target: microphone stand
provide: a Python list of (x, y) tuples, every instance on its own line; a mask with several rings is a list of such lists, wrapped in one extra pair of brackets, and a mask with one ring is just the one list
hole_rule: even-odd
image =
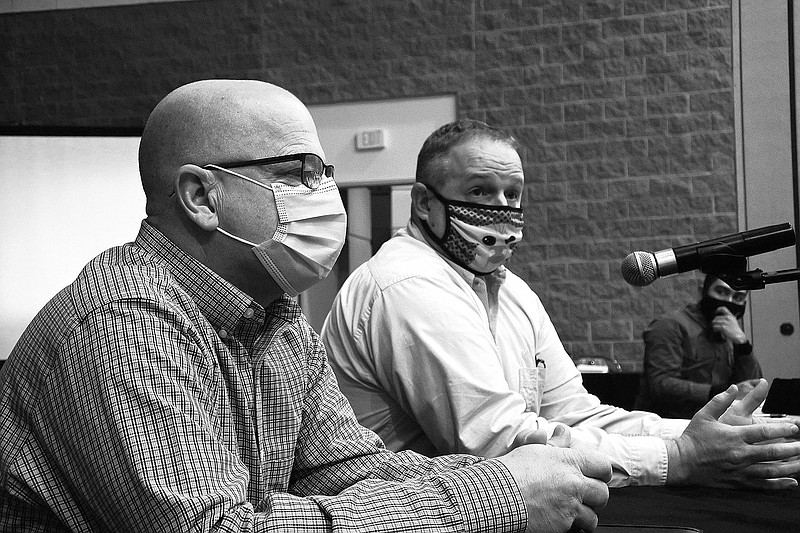
[(724, 279), (734, 290), (746, 290), (763, 289), (767, 284), (800, 280), (800, 269), (790, 269), (772, 272), (764, 272), (760, 269), (756, 269), (745, 273), (729, 281)]
[(728, 253), (719, 253), (716, 249), (713, 253), (701, 253), (701, 265), (700, 269), (703, 273), (715, 275), (735, 290), (752, 290), (763, 289), (767, 284), (800, 280), (800, 269), (796, 268), (772, 272), (765, 272), (760, 269), (746, 271), (746, 265), (747, 261), (744, 255)]

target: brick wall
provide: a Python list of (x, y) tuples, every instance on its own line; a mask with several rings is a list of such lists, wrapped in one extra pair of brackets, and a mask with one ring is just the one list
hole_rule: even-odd
[(0, 15), (0, 125), (43, 125), (141, 128), (152, 106), (168, 91), (183, 83), (209, 77), (244, 77), (268, 80), (288, 88), (309, 104), (456, 93), (459, 114), (509, 129), (523, 141), (526, 178), (526, 236), (511, 265), (540, 294), (569, 351), (576, 357), (586, 355), (613, 357), (635, 370), (641, 362), (641, 330), (653, 316), (697, 297), (695, 275), (674, 276), (640, 290), (626, 285), (619, 275), (619, 261), (632, 250), (655, 250), (737, 231), (737, 201), (735, 184), (730, 0), (259, 0), (207, 0), (192, 2)]

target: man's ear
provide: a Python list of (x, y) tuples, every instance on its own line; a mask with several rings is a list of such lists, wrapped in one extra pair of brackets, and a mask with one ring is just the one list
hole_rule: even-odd
[(428, 191), (427, 187), (422, 183), (416, 182), (412, 187), (411, 191), (412, 207), (414, 213), (422, 220), (428, 221), (431, 209), (430, 200), (431, 196)]
[(215, 231), (218, 225), (216, 202), (215, 195), (209, 194), (218, 182), (211, 171), (192, 164), (186, 164), (181, 167), (175, 181), (174, 187), (180, 204), (187, 216), (201, 228), (207, 231)]

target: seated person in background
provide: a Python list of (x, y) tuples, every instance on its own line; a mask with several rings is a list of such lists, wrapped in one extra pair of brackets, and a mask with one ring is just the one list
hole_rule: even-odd
[(745, 399), (726, 411), (737, 395), (734, 387), (711, 400), (706, 408), (692, 420), (668, 420), (651, 413), (630, 412), (604, 404), (584, 389), (580, 374), (564, 349), (540, 300), (522, 279), (503, 266), (522, 236), (523, 216), (520, 206), (525, 181), (515, 138), (479, 121), (463, 120), (442, 126), (425, 140), (418, 157), (410, 223), (382, 246), (375, 256), (355, 270), (343, 285), (324, 324), (322, 337), (342, 391), (350, 400), (360, 421), (377, 432), (391, 450), (412, 449), (427, 454), (462, 452), (501, 457), (537, 429), (552, 432), (557, 425), (570, 426), (574, 446), (602, 451), (613, 462), (613, 485), (637, 484), (692, 483), (726, 486), (788, 487), (798, 483), (788, 477), (800, 471), (797, 459), (761, 465), (762, 460), (797, 456), (800, 443), (761, 444), (777, 432), (785, 437), (796, 434), (796, 425), (783, 423), (780, 430), (753, 423), (752, 412), (766, 396), (767, 382), (763, 382)]
[(747, 291), (736, 291), (716, 276), (709, 274), (705, 278), (700, 294), (700, 301), (652, 321), (643, 334), (645, 349), (643, 374), (635, 408), (654, 412), (664, 417), (691, 418), (711, 398), (732, 384), (737, 384), (740, 397), (750, 391), (763, 375), (741, 323), (747, 300)]
[[(293, 297), (327, 275), (342, 247), (346, 225), (345, 211), (308, 110), (293, 95), (276, 86), (259, 81), (210, 80), (183, 85), (162, 99), (149, 117), (140, 142), (139, 163), (148, 214), (135, 241), (100, 254), (32, 320), (0, 372), (0, 531), (186, 532), (191, 531), (523, 531), (563, 532), (573, 527), (594, 530), (597, 510), (607, 502), (611, 466), (598, 452), (569, 449), (566, 431), (547, 443), (521, 446), (502, 458), (485, 460), (465, 455), (429, 459), (411, 452), (390, 453), (375, 434), (360, 425), (336, 384), (320, 339), (307, 323)], [(544, 431), (527, 442), (545, 442)]]

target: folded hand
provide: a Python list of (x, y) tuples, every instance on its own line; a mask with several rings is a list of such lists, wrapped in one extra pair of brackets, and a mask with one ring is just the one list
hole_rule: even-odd
[(604, 507), (609, 497), (607, 482), (611, 479), (611, 463), (605, 455), (593, 451), (569, 449), (570, 437), (567, 428), (557, 429), (547, 445), (537, 444), (520, 446), (498, 459), (508, 468), (517, 483), (526, 502), (529, 532), (564, 532), (572, 527), (589, 531), (597, 527), (597, 511)]

